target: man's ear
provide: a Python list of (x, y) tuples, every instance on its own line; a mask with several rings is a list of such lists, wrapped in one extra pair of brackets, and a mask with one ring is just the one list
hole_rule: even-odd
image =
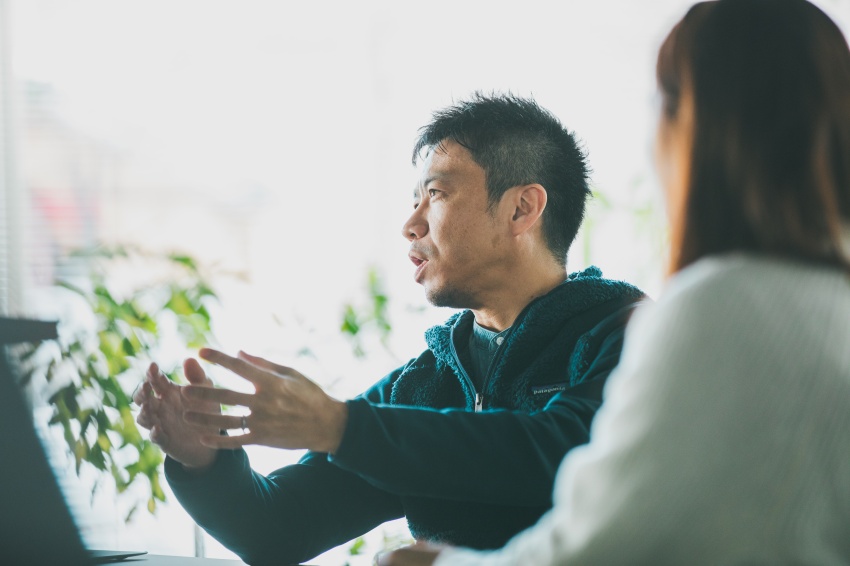
[(511, 220), (511, 230), (514, 235), (518, 235), (527, 231), (538, 222), (546, 206), (547, 200), (547, 193), (544, 187), (538, 184), (529, 184), (515, 187), (509, 190), (512, 192), (511, 204), (513, 208), (513, 212)]

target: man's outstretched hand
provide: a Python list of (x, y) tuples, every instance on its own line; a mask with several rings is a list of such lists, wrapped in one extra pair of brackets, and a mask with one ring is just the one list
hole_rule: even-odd
[[(199, 353), (200, 357), (225, 368), (250, 382), (254, 387), (255, 393), (244, 393), (192, 383), (181, 390), (187, 408), (184, 417), (187, 422), (207, 430), (200, 438), (201, 444), (214, 449), (230, 449), (251, 444), (290, 449), (306, 449), (322, 452), (334, 453), (341, 442), (348, 415), (346, 404), (328, 396), (319, 386), (295, 370), (242, 352), (233, 357), (216, 350), (204, 348)], [(223, 415), (211, 408), (221, 404), (245, 407), (251, 412), (245, 418), (234, 415)], [(224, 436), (217, 433), (219, 429), (241, 430), (244, 424), (247, 431), (242, 435)]]
[[(139, 425), (150, 430), (150, 440), (161, 447), (164, 452), (190, 470), (201, 471), (211, 466), (216, 458), (216, 450), (201, 443), (201, 438), (210, 434), (217, 434), (217, 430), (187, 424), (184, 419), (184, 413), (189, 410), (211, 413), (220, 412), (220, 406), (215, 402), (195, 401), (184, 397), (181, 392), (186, 386), (181, 386), (171, 381), (161, 372), (156, 364), (151, 364), (146, 375), (146, 379), (133, 395), (133, 401), (142, 408), (136, 420)], [(207, 377), (197, 360), (189, 358), (184, 363), (184, 373), (191, 386), (212, 390), (212, 383)]]
[(419, 543), (397, 549), (389, 552), (379, 554), (375, 559), (376, 566), (431, 566), (436, 560), (440, 552), (447, 547), (430, 543)]

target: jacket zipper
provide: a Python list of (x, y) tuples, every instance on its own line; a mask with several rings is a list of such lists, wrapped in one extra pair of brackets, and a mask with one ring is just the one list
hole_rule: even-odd
[[(455, 328), (453, 325), (450, 330), (450, 338), (451, 352), (458, 367), (460, 368), (462, 376), (473, 393), (474, 397), (474, 412), (480, 412), (483, 410), (484, 398), (483, 392), (477, 391), (474, 384), (465, 369), (461, 362), (455, 346), (454, 337)], [(520, 313), (515, 320), (507, 334), (504, 337), (502, 344), (500, 344), (489, 365), (482, 384), (482, 389), (486, 390), (486, 386), (490, 380), (493, 367), (502, 354), (505, 344), (517, 325), (517, 323), (523, 319), (530, 306), (540, 298), (538, 297), (529, 303)]]
[[(461, 372), (463, 378), (468, 385), (474, 396), (474, 411), (479, 412), (483, 411), (484, 397), (483, 393), (476, 390), (475, 386), (461, 362), (455, 346), (454, 338), (455, 326), (452, 326), (450, 330), (450, 344), (452, 354), (457, 365)], [(526, 315), (534, 303), (547, 295), (542, 295), (529, 302), (521, 311), (514, 321), (502, 344), (500, 344), (489, 365), (482, 384), (482, 388), (486, 390), (486, 386), (490, 379), (492, 370), (496, 362), (500, 357), (504, 348), (504, 345), (519, 323)], [(568, 277), (565, 282), (569, 280)]]
[[(504, 339), (501, 344), (500, 343), (489, 365), (482, 384), (482, 389), (486, 391), (486, 386), (489, 382), (492, 376), (493, 370), (497, 361), (501, 357), (504, 347), (517, 324), (520, 319), (519, 315), (515, 320), (509, 331), (505, 334)], [(484, 399), (482, 393), (481, 398), (482, 409)], [(524, 311), (520, 314), (523, 315)]]
[(477, 391), (474, 384), (460, 360), (455, 344), (454, 339), (455, 328), (453, 325), (450, 330), (450, 343), (452, 355), (460, 371), (462, 377), (465, 381), (472, 392), (474, 397), (474, 412), (481, 412), (483, 409), (483, 394)]

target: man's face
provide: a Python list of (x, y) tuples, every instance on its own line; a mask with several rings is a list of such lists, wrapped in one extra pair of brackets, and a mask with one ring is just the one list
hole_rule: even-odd
[(481, 299), (487, 290), (505, 283), (505, 245), (509, 234), (507, 225), (499, 220), (504, 214), (497, 202), (492, 211), (488, 210), (488, 198), (485, 172), (473, 159), (465, 148), (453, 141), (444, 141), (440, 147), (435, 148), (424, 162), (421, 178), (414, 191), (414, 211), (403, 227), (403, 234), (411, 243), (409, 257), (416, 267), (414, 279), (424, 286), (427, 298), (433, 305), (460, 308), (481, 308)]

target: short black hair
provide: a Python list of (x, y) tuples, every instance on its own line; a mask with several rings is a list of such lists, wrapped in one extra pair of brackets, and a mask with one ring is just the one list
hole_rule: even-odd
[(512, 94), (485, 94), (476, 91), (471, 97), (434, 113), (432, 121), (421, 129), (413, 151), (413, 165), (417, 163), (424, 150), (430, 153), (448, 139), (467, 148), (476, 163), (485, 171), (490, 207), (494, 206), (509, 188), (534, 183), (542, 185), (547, 190), (547, 204), (542, 217), (543, 234), (551, 253), (564, 266), (568, 250), (577, 234), (585, 213), (586, 201), (590, 193), (588, 182), (589, 171), (586, 153), (579, 145), (574, 134), (566, 129), (552, 113), (538, 105), (533, 99), (519, 97)]

